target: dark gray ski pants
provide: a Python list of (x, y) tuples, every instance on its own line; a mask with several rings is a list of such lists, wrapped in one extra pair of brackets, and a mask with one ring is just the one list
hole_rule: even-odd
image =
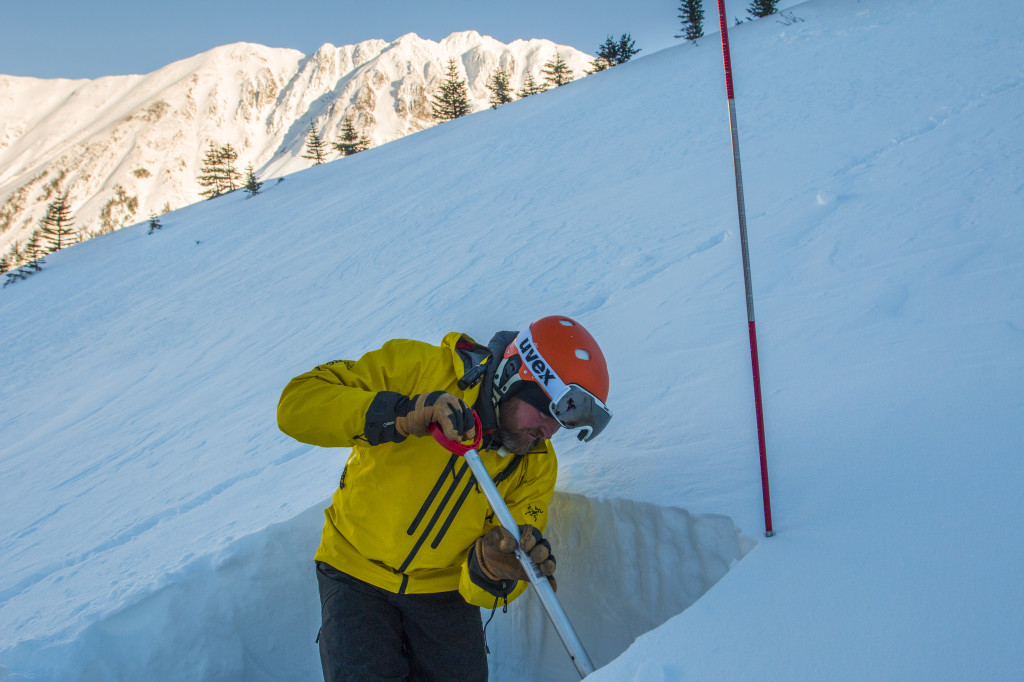
[(456, 680), (469, 682), (486, 680), (488, 674), (480, 609), (466, 602), (457, 591), (431, 594), (395, 594), (360, 581), (321, 562), (317, 562), (317, 577), (321, 601), (322, 626), (318, 638), (319, 647), (325, 682), (348, 680)]

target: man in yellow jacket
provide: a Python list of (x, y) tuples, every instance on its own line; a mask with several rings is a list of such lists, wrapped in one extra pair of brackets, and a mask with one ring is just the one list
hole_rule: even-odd
[[(527, 586), (526, 576), (513, 553), (517, 541), (552, 582), (556, 563), (543, 533), (558, 466), (549, 438), (560, 428), (576, 429), (581, 440), (594, 438), (612, 417), (606, 405), (609, 381), (604, 356), (591, 335), (573, 319), (550, 315), (520, 332), (498, 332), (486, 347), (458, 332), (448, 333), (439, 346), (408, 340), (394, 340), (354, 361), (340, 360), (321, 365), (289, 382), (280, 399), (277, 418), (281, 430), (300, 441), (324, 447), (348, 447), (352, 449), (326, 517), (321, 542), (315, 556), (322, 607), (322, 626), (318, 639), (325, 680), (359, 679), (483, 680), (488, 676), (480, 608), (516, 598)], [(478, 452), (521, 529), (517, 539), (499, 525), (465, 463), (436, 442), (428, 432), (435, 422), (451, 440), (475, 439), (474, 408), (480, 417), (484, 440)]]

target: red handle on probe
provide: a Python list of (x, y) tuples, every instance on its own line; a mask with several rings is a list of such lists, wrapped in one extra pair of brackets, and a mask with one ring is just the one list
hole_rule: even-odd
[(439, 443), (453, 453), (459, 456), (465, 455), (468, 451), (478, 449), (482, 441), (482, 427), (480, 419), (475, 410), (473, 412), (475, 423), (476, 436), (474, 442), (470, 445), (449, 439), (444, 433), (440, 425), (435, 422), (431, 422), (428, 427), (431, 434), (435, 439)]

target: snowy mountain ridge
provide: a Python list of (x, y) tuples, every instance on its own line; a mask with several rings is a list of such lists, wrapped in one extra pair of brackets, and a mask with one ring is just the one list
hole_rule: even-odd
[(250, 162), (261, 178), (283, 175), (308, 167), (312, 162), (301, 157), (311, 122), (328, 144), (336, 139), (343, 119), (350, 114), (357, 129), (376, 146), (434, 125), (430, 107), (448, 59), (453, 57), (466, 81), (473, 112), (489, 106), (488, 78), (499, 68), (511, 72), (511, 86), (519, 90), (527, 73), (543, 83), (542, 68), (558, 53), (580, 78), (592, 57), (581, 51), (545, 40), (519, 40), (506, 44), (473, 31), (463, 31), (436, 42), (407, 33), (391, 43), (377, 39), (339, 47), (327, 43), (307, 57), (299, 51), (247, 43), (225, 45), (169, 65), (147, 75), (110, 76), (93, 80), (40, 79), (0, 75), (0, 254), (27, 240), (56, 194), (68, 190), (75, 229), (85, 233), (103, 233), (200, 200), (197, 177), (209, 144), (231, 144), (239, 154), (237, 168), (242, 171)]

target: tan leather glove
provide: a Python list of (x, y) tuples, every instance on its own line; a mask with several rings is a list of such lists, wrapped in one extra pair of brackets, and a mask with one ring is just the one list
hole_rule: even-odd
[[(501, 526), (494, 526), (477, 540), (475, 549), (477, 559), (484, 574), (491, 580), (498, 582), (502, 580), (524, 580), (529, 579), (522, 566), (514, 554), (516, 543), (511, 533)], [(519, 546), (540, 569), (543, 575), (547, 576), (553, 588), (557, 590), (557, 584), (553, 577), (556, 567), (556, 561), (551, 552), (550, 544), (534, 526), (528, 524), (519, 526), (520, 534)]]
[(421, 437), (429, 435), (429, 423), (438, 423), (447, 438), (454, 441), (473, 440), (476, 435), (475, 422), (472, 409), (466, 403), (456, 396), (442, 391), (414, 395), (398, 407), (399, 411), (406, 410), (395, 416), (395, 429), (401, 437), (416, 436)]

